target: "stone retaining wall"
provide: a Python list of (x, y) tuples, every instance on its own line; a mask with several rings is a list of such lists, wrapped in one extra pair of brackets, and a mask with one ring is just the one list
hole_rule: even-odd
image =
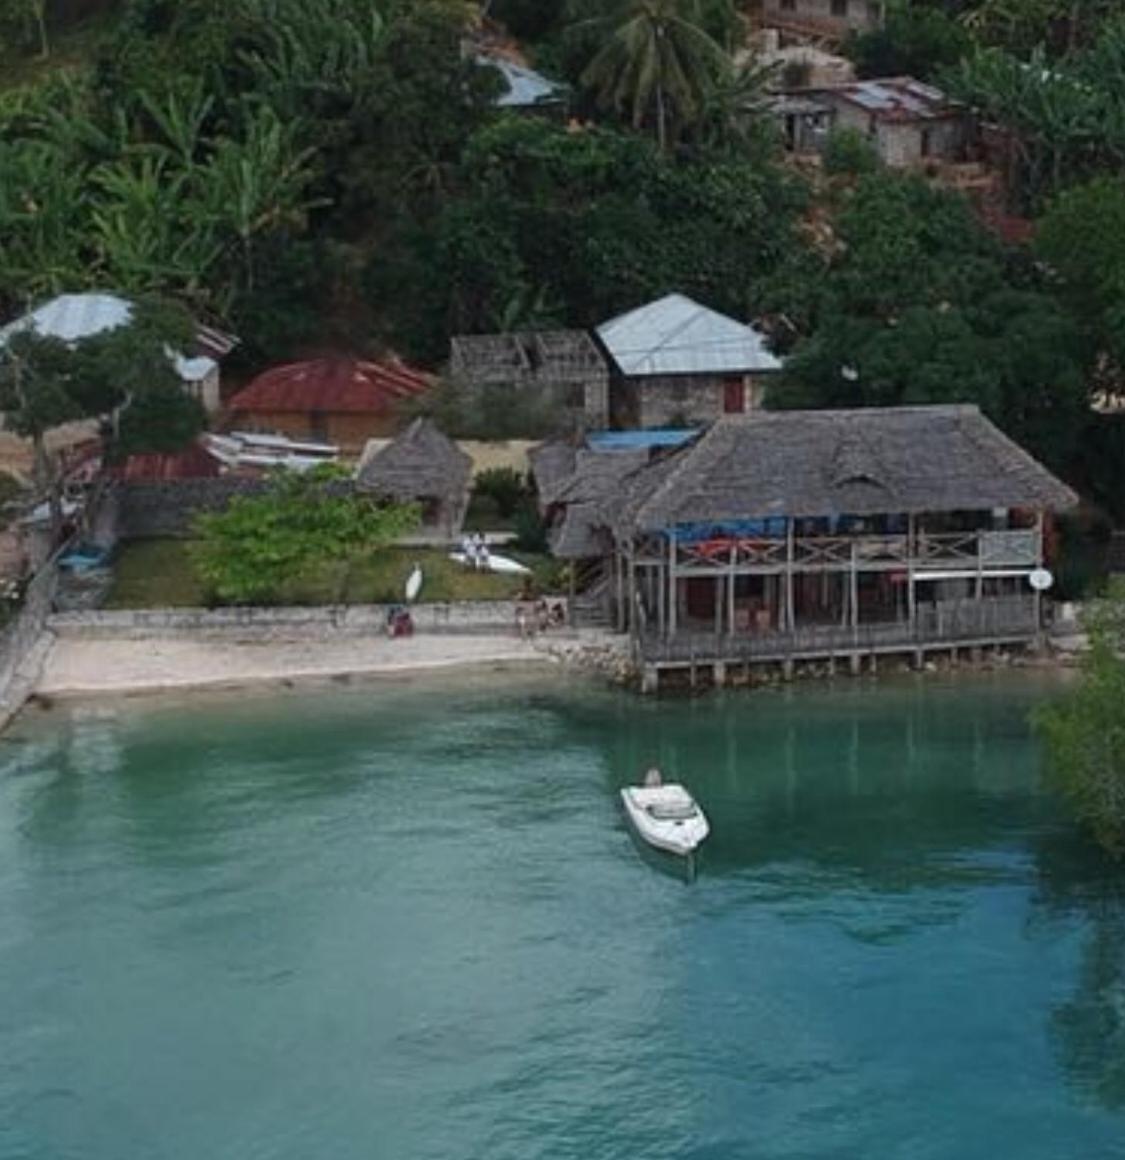
[[(384, 631), (389, 605), (355, 605), (335, 607), (306, 607), (185, 609), (101, 610), (57, 614), (51, 617), (47, 627), (60, 636), (95, 638), (137, 639), (184, 636), (263, 640), (322, 636), (339, 633), (369, 634)], [(513, 600), (416, 604), (411, 611), (417, 631), (430, 633), (475, 633), (516, 630), (516, 604)]]
[(223, 510), (235, 496), (260, 494), (269, 484), (263, 479), (228, 475), (213, 478), (144, 482), (128, 482), (120, 488), (117, 532), (121, 539), (140, 538), (181, 537), (190, 535), (192, 521), (198, 514)]

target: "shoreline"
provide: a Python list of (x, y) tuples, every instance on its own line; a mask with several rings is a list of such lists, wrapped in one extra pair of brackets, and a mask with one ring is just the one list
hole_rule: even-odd
[(132, 697), (153, 694), (326, 683), (356, 679), (392, 680), (417, 674), (467, 668), (509, 668), (515, 666), (551, 666), (557, 659), (531, 642), (497, 634), (337, 640), (226, 641), (210, 639), (157, 638), (141, 639), (108, 638), (92, 639), (56, 637), (29, 692), (29, 700), (48, 701), (102, 697)]

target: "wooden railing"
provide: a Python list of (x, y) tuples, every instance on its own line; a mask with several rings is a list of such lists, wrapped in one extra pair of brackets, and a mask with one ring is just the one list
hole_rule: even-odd
[(759, 633), (726, 635), (696, 630), (682, 631), (668, 639), (648, 632), (636, 641), (639, 658), (649, 662), (706, 662), (718, 660), (751, 661), (866, 653), (935, 645), (1032, 639), (1038, 631), (1037, 608), (1033, 595), (944, 602), (918, 607), (915, 624), (898, 621), (847, 626), (829, 625), (799, 626), (792, 631), (771, 630)]
[(682, 573), (704, 574), (734, 568), (760, 568), (774, 572), (791, 566), (798, 570), (844, 570), (855, 564), (861, 571), (881, 567), (914, 568), (921, 572), (931, 568), (964, 567), (1034, 567), (1040, 560), (1039, 533), (1033, 529), (933, 534), (917, 533), (912, 543), (907, 535), (878, 535), (794, 537), (790, 561), (788, 540), (781, 538), (729, 537), (677, 546), (677, 569)]

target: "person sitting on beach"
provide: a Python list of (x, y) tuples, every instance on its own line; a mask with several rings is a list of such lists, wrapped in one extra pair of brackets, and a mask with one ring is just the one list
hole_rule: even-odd
[(660, 770), (657, 767), (653, 766), (646, 771), (644, 779), (644, 786), (647, 788), (657, 788), (662, 786), (663, 782)]

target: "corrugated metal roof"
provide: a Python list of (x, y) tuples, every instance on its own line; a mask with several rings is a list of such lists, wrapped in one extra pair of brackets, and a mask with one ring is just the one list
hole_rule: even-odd
[(960, 107), (949, 99), (941, 90), (908, 77), (896, 77), (874, 80), (868, 80), (837, 86), (819, 91), (825, 95), (839, 97), (866, 110), (879, 119), (904, 121), (945, 117), (958, 112)]
[(567, 90), (565, 86), (549, 79), (529, 68), (499, 56), (482, 54), (477, 57), (479, 65), (496, 68), (503, 76), (507, 85), (507, 91), (496, 99), (497, 106), (504, 108), (524, 108), (561, 102), (565, 99)]
[[(54, 338), (66, 343), (75, 343), (128, 325), (132, 317), (133, 305), (127, 300), (115, 295), (102, 293), (62, 294), (0, 329), (0, 347), (15, 334), (24, 331), (33, 331), (40, 336)], [(186, 382), (201, 382), (217, 369), (218, 363), (206, 355), (190, 358), (169, 349), (168, 353), (180, 378)]]
[(230, 413), (338, 413), (387, 414), (402, 400), (419, 394), (429, 387), (430, 379), (399, 362), (378, 363), (342, 357), (331, 357), (322, 359), (283, 365), (264, 372), (228, 402)]
[(128, 325), (132, 315), (132, 306), (128, 301), (111, 294), (87, 293), (60, 295), (4, 327), (0, 332), (0, 342), (6, 342), (14, 333), (31, 329), (42, 336), (56, 338), (68, 344)]
[(763, 372), (780, 370), (782, 363), (766, 347), (764, 337), (755, 329), (701, 305), (681, 294), (672, 294), (611, 320), (598, 328), (597, 334), (623, 375), (630, 376)]

